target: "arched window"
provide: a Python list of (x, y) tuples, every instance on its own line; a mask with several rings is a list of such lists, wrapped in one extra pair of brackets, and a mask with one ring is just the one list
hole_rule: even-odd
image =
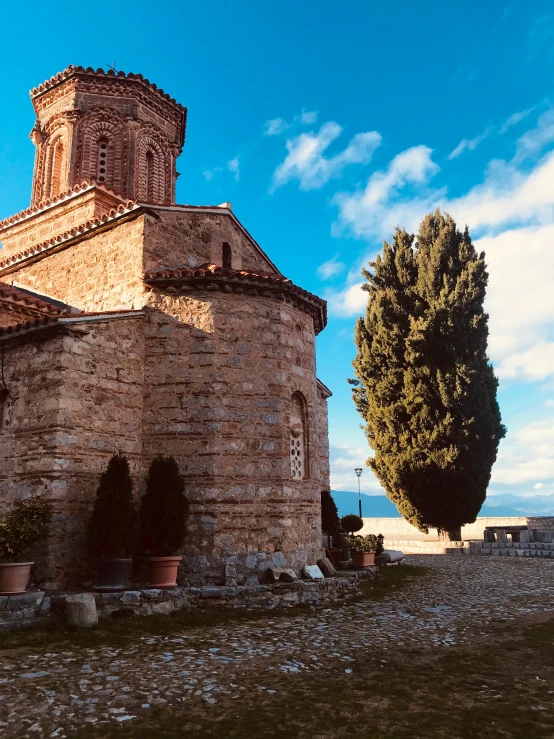
[(230, 246), (227, 242), (223, 242), (222, 247), (222, 264), (223, 268), (228, 269), (232, 269), (232, 250)]
[(148, 151), (146, 154), (146, 170), (145, 174), (146, 186), (146, 200), (150, 203), (154, 201), (155, 192), (154, 187), (154, 155), (152, 151)]
[(296, 480), (302, 479), (307, 476), (306, 440), (305, 403), (303, 398), (300, 393), (294, 393), (291, 398), (290, 419), (290, 444), (291, 474), (292, 478)]
[(105, 138), (101, 138), (98, 143), (97, 172), (97, 181), (100, 183), (106, 183), (106, 174), (108, 170), (108, 140)]
[(64, 149), (62, 141), (58, 141), (54, 146), (51, 155), (51, 169), (50, 192), (50, 197), (55, 197), (61, 193), (62, 185), (62, 178), (64, 162)]

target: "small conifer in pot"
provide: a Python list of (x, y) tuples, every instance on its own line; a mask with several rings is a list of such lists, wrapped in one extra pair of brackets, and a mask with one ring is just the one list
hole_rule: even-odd
[(31, 569), (33, 562), (24, 561), (29, 549), (34, 545), (47, 537), (52, 516), (52, 508), (50, 503), (42, 498), (36, 497), (27, 499), (15, 501), (5, 514), (0, 517), (0, 594), (17, 594), (25, 591), (29, 581)]
[(171, 456), (158, 456), (151, 461), (146, 483), (146, 492), (141, 501), (140, 518), (140, 548), (147, 556), (151, 587), (175, 587), (178, 567), (182, 559), (177, 553), (181, 548), (185, 540), (188, 509), (188, 504), (184, 494), (184, 478), (180, 473), (176, 460)]
[(101, 475), (96, 494), (93, 511), (89, 524), (89, 554), (97, 560), (97, 571), (96, 590), (120, 590), (124, 588), (132, 567), (132, 555), (135, 549), (137, 536), (137, 511), (133, 496), (133, 485), (128, 460), (120, 453), (116, 453), (110, 460), (106, 469)]

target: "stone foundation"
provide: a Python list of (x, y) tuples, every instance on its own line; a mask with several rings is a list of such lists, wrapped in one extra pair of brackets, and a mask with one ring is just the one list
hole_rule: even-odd
[[(356, 595), (359, 581), (373, 579), (377, 574), (378, 567), (369, 567), (362, 570), (342, 572), (340, 576), (317, 581), (300, 581), (267, 585), (180, 587), (165, 590), (157, 589), (127, 590), (119, 592), (95, 593), (99, 619), (133, 616), (148, 616), (156, 614), (166, 614), (183, 609), (233, 608), (269, 610), (304, 605), (316, 606)], [(65, 597), (71, 594), (49, 593), (45, 591), (31, 591), (21, 595), (0, 596), (0, 632), (43, 625), (54, 620), (64, 621)]]

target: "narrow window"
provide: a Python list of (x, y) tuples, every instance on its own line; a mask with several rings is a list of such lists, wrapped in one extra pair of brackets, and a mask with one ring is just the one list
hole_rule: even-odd
[(305, 433), (305, 421), (304, 404), (303, 399), (299, 393), (294, 393), (291, 398), (290, 421), (290, 444), (291, 474), (292, 478), (297, 480), (302, 479), (306, 476)]
[(52, 168), (51, 191), (50, 196), (54, 197), (60, 194), (62, 185), (62, 175), (64, 154), (63, 145), (60, 140), (55, 146), (52, 156)]
[(99, 140), (98, 151), (97, 176), (98, 183), (105, 183), (106, 179), (108, 156), (108, 144), (107, 139), (103, 138)]
[(7, 420), (7, 414), (8, 402), (9, 394), (7, 389), (4, 387), (0, 389), (0, 432), (4, 427)]
[(232, 269), (232, 251), (230, 246), (227, 242), (223, 242), (222, 247), (222, 264), (223, 268), (228, 269)]
[(146, 154), (146, 200), (151, 203), (154, 202), (154, 154), (149, 150)]

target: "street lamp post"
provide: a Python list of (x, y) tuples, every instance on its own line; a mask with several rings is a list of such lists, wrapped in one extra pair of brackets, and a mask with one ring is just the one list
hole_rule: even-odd
[(361, 519), (362, 517), (362, 508), (361, 497), (360, 480), (363, 470), (362, 468), (355, 468), (355, 473), (358, 479), (358, 483), (359, 503), (359, 515)]

